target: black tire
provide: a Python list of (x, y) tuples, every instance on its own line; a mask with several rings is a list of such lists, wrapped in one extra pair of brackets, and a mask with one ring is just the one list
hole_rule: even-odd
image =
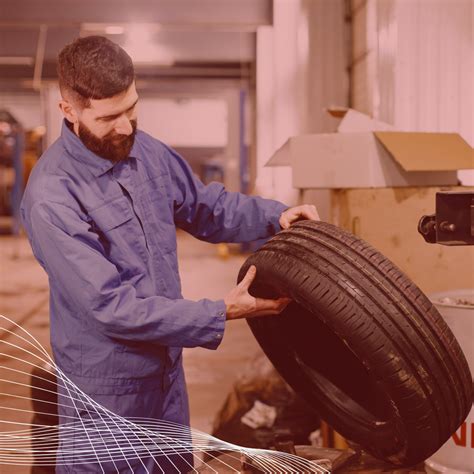
[(430, 300), (391, 262), (366, 242), (331, 224), (313, 221), (300, 221), (275, 236), (246, 260), (239, 273), (238, 282), (242, 279), (251, 264), (257, 267), (256, 278), (249, 290), (252, 295), (262, 297), (290, 296), (293, 300), (280, 315), (248, 319), (248, 323), (264, 351), (284, 378), (327, 422), (348, 439), (357, 443), (376, 457), (399, 466), (413, 465), (426, 459), (444, 444), (465, 419), (471, 409), (473, 384), (468, 364), (456, 339)]

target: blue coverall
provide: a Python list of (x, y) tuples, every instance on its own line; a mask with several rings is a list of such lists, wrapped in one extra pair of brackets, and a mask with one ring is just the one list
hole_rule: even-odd
[[(210, 242), (243, 242), (268, 237), (280, 230), (279, 215), (289, 207), (277, 201), (226, 191), (222, 184), (215, 182), (205, 185), (195, 177), (188, 163), (171, 148), (142, 131), (138, 131), (129, 159), (114, 164), (90, 152), (64, 122), (60, 137), (42, 156), (32, 172), (21, 204), (21, 214), (34, 254), (49, 276), (51, 343), (56, 364), (80, 389), (106, 408), (123, 417), (143, 417), (167, 420), (189, 426), (188, 401), (182, 365), (182, 348), (200, 346), (215, 350), (223, 338), (227, 309), (223, 300), (188, 301), (182, 297), (176, 250), (176, 226), (200, 239)], [(178, 456), (173, 465), (160, 458), (160, 469), (153, 458), (122, 462), (58, 465), (57, 472), (118, 472), (130, 472), (130, 464), (134, 472), (188, 472), (191, 459)], [(91, 413), (76, 411), (63, 400), (60, 412), (61, 417), (77, 414), (86, 419)]]

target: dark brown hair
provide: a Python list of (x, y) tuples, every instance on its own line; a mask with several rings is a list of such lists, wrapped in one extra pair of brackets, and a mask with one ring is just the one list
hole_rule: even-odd
[(103, 36), (89, 36), (79, 38), (64, 47), (59, 54), (57, 67), (60, 89), (63, 96), (69, 94), (83, 107), (90, 107), (90, 99), (96, 100), (112, 97), (128, 89), (135, 79), (133, 64), (129, 55), (118, 45)]

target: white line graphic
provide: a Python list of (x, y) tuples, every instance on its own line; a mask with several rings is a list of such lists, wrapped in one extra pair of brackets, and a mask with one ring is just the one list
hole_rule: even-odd
[[(201, 472), (188, 461), (193, 457), (195, 466), (207, 466), (207, 472), (220, 472), (201, 459), (203, 454), (227, 472), (242, 472), (227, 463), (232, 459), (243, 460), (264, 473), (328, 473), (329, 471), (316, 463), (297, 456), (277, 451), (249, 448), (226, 442), (189, 427), (166, 421), (147, 418), (123, 418), (97, 403), (72, 382), (60, 369), (34, 336), (5, 316), (0, 315), (0, 383), (9, 390), (0, 393), (0, 426), (9, 427), (6, 431), (0, 431), (0, 465), (23, 466), (56, 466), (94, 463), (105, 473), (103, 465), (113, 466), (119, 474), (117, 463), (126, 463), (133, 473), (130, 461), (137, 461), (145, 471), (150, 473), (142, 459), (153, 460), (156, 469), (166, 474), (158, 462), (164, 458), (175, 467), (173, 460), (180, 460), (189, 466), (189, 472)], [(35, 415), (43, 420), (47, 417), (54, 418), (60, 406), (74, 409), (74, 416), (64, 416), (62, 422), (51, 425), (27, 422), (27, 415)], [(39, 390), (46, 397), (32, 398), (24, 396), (25, 388), (32, 389), (31, 378), (46, 382), (34, 387), (36, 394)], [(45, 411), (29, 410), (29, 402), (40, 402)], [(58, 401), (53, 401), (59, 388), (62, 394)], [(16, 401), (14, 407), (8, 405), (8, 400)], [(220, 454), (227, 454), (226, 458), (220, 459)], [(17, 408), (20, 402), (26, 408)], [(67, 405), (62, 404), (60, 400), (67, 400)], [(32, 369), (38, 369), (35, 374), (31, 374)]]

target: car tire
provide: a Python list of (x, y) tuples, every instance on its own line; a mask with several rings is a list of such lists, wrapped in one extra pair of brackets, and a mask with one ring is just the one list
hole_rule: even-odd
[(293, 300), (281, 314), (247, 319), (251, 329), (266, 354), (289, 384), (337, 431), (376, 457), (399, 466), (410, 466), (424, 460), (440, 448), (463, 422), (471, 409), (473, 390), (472, 377), (465, 357), (456, 339), (432, 303), (406, 275), (378, 251), (361, 239), (329, 223), (305, 220), (298, 222), (275, 236), (248, 258), (240, 270), (238, 278), (240, 283), (251, 264), (257, 267), (257, 275), (248, 292), (256, 297), (271, 298), (288, 295)]

